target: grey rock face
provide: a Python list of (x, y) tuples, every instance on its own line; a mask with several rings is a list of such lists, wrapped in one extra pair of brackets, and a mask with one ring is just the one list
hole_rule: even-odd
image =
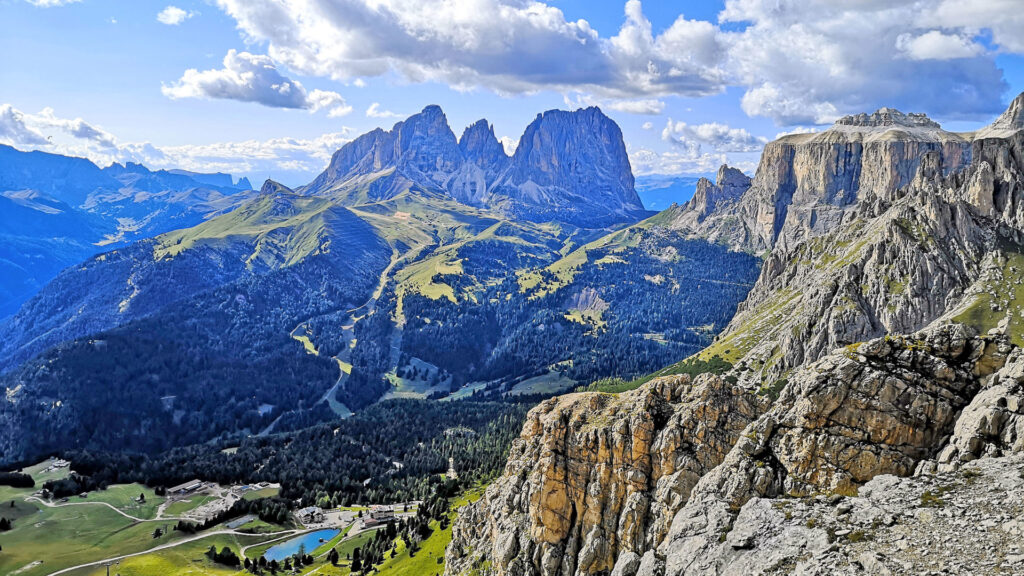
[[(704, 178), (698, 181), (697, 188), (692, 199), (684, 205), (680, 214), (682, 218), (693, 221), (690, 225), (697, 226), (709, 215), (727, 203), (733, 203), (739, 200), (750, 187), (751, 179), (737, 169), (724, 165), (719, 168), (715, 184)], [(675, 226), (685, 226), (686, 224), (677, 219)]]
[(527, 128), (513, 157), (509, 158), (485, 119), (470, 125), (458, 141), (439, 106), (429, 106), (420, 113), (396, 124), (390, 131), (375, 130), (354, 140), (335, 153), (326, 171), (301, 191), (337, 198), (353, 204), (390, 198), (407, 190), (414, 189), (445, 194), (467, 204), (494, 209), (513, 217), (537, 221), (560, 221), (591, 228), (638, 220), (646, 214), (634, 188), (634, 180), (619, 127), (596, 107), (570, 112), (554, 110), (542, 114)]
[(724, 462), (695, 485), (687, 504), (674, 518), (671, 530), (659, 550), (667, 556), (667, 574), (713, 574), (714, 551), (721, 548), (720, 535), (727, 530), (752, 530), (735, 513), (753, 498), (808, 497), (820, 492), (851, 495), (880, 473), (909, 477), (920, 462), (931, 457), (953, 429), (960, 410), (969, 403), (985, 378), (1000, 367), (1011, 347), (1006, 337), (979, 338), (958, 324), (934, 328), (907, 338), (882, 338), (838, 351), (795, 372), (772, 409), (748, 426)]
[(621, 132), (618, 126), (597, 108), (593, 107), (573, 112), (553, 110), (538, 116), (527, 128), (509, 166), (492, 190), (495, 205), (510, 213), (529, 220), (544, 221), (557, 217), (573, 223), (593, 221), (610, 223), (638, 218), (644, 210), (634, 188), (634, 181)]
[(501, 144), (494, 135), (493, 129), (486, 120), (481, 120), (466, 128), (459, 142), (459, 147), (465, 160), (460, 169), (449, 181), (448, 188), (452, 196), (465, 203), (479, 206), (487, 203), (489, 196), (489, 189), (510, 161)]
[[(768, 406), (765, 400), (712, 375), (704, 375), (691, 383), (688, 377), (666, 377), (623, 396), (576, 394), (546, 401), (530, 412), (520, 438), (514, 443), (504, 475), (489, 487), (483, 499), (464, 508), (453, 528), (453, 540), (446, 553), (447, 574), (469, 573), (489, 560), (494, 574), (547, 576), (606, 573), (617, 569), (628, 575), (635, 561), (662, 541), (676, 512), (683, 506), (694, 483), (721, 461), (745, 426)], [(636, 567), (638, 574), (655, 573), (659, 563), (644, 556)]]
[[(1024, 485), (1019, 473), (1022, 432), (1024, 304), (1017, 299), (1024, 269), (1024, 181), (1024, 130), (976, 140), (944, 132), (925, 117), (883, 111), (845, 119), (824, 134), (786, 138), (768, 147), (752, 186), (735, 201), (721, 200), (698, 221), (712, 187), (706, 183), (704, 198), (672, 213), (701, 234), (744, 247), (771, 248), (758, 283), (730, 325), (703, 357), (722, 356), (734, 365), (724, 378), (702, 375), (693, 380), (694, 392), (720, 381), (719, 393), (703, 399), (702, 416), (686, 401), (667, 399), (665, 412), (649, 412), (610, 397), (575, 395), (556, 426), (526, 425), (520, 445), (550, 446), (550, 453), (515, 449), (505, 474), (456, 524), (447, 574), (465, 574), (475, 554), (488, 555), (507, 534), (515, 534), (517, 552), (494, 563), (492, 574), (592, 575), (632, 565), (634, 553), (642, 558), (637, 574), (667, 575), (916, 573), (937, 570), (970, 575), (1022, 570), (1024, 554), (1012, 538), (1024, 530), (1024, 510), (1015, 499)], [(608, 435), (638, 431), (641, 421), (651, 421), (654, 440), (638, 453)], [(629, 466), (595, 467), (605, 450), (632, 454)], [(738, 413), (733, 425), (749, 420), (742, 432), (722, 434), (721, 415)], [(657, 379), (634, 393), (651, 394), (666, 382)], [(636, 467), (637, 462), (673, 462), (685, 465)], [(634, 519), (643, 516), (643, 537), (637, 540)], [(948, 494), (953, 510), (937, 510)], [(959, 543), (957, 535), (970, 533), (975, 540)], [(978, 491), (967, 489), (974, 480), (987, 487)], [(627, 494), (620, 486), (637, 478)]]
[(309, 193), (330, 196), (350, 194), (353, 188), (369, 187), (369, 199), (386, 199), (416, 184), (428, 189), (443, 189), (448, 179), (463, 163), (463, 154), (442, 110), (437, 106), (427, 106), (422, 112), (394, 125), (390, 131), (374, 130), (345, 145), (333, 155), (328, 169), (302, 191)]
[(1024, 451), (1024, 353), (1019, 349), (1015, 349), (1004, 367), (993, 376), (989, 384), (977, 394), (958, 419), (951, 440), (938, 456), (939, 470), (953, 470), (966, 463), (985, 457), (995, 457)]
[[(801, 241), (833, 231), (851, 221), (853, 212), (859, 202), (874, 198), (893, 201), (914, 178), (926, 153), (938, 152), (945, 175), (961, 169), (970, 161), (970, 141), (956, 134), (947, 132), (923, 115), (902, 113), (892, 109), (882, 109), (875, 113), (843, 118), (824, 133), (787, 136), (766, 145), (756, 175), (748, 191), (734, 204), (728, 204), (700, 218), (681, 218), (676, 225), (694, 235), (756, 253), (777, 247), (792, 248)], [(699, 212), (701, 205), (694, 205), (692, 209)]]

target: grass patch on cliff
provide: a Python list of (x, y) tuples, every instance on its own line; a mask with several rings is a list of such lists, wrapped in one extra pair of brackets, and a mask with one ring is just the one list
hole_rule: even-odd
[(659, 377), (687, 374), (692, 378), (704, 373), (723, 374), (732, 369), (733, 365), (717, 355), (705, 360), (696, 355), (685, 360), (669, 366), (651, 374), (629, 381), (619, 378), (608, 378), (596, 381), (589, 385), (577, 388), (575, 392), (588, 392), (621, 393), (636, 389), (648, 382)]
[(1006, 321), (1006, 332), (1016, 346), (1024, 346), (1024, 264), (1024, 255), (1020, 246), (1004, 240), (1001, 244), (1002, 256), (994, 262), (989, 274), (983, 273), (981, 279), (970, 288), (964, 305), (952, 315), (952, 320), (972, 327), (983, 334)]

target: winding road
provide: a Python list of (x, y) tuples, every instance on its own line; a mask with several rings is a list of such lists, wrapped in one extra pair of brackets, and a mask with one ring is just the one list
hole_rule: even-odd
[[(157, 552), (213, 536), (225, 534), (243, 536), (278, 536), (283, 537), (300, 534), (306, 531), (296, 530), (284, 531), (259, 535), (231, 530), (217, 530), (187, 537), (172, 543), (162, 545), (142, 551), (122, 555), (69, 567), (53, 572), (48, 576), (55, 576), (72, 572), (84, 568), (99, 566), (129, 558)], [(247, 546), (241, 550), (247, 549), (252, 546), (265, 544), (269, 541), (264, 541), (259, 543)], [(271, 541), (281, 539), (277, 538)]]

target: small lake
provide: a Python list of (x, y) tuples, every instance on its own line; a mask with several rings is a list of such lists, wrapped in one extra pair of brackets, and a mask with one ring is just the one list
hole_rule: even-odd
[(340, 530), (330, 529), (325, 529), (309, 533), (283, 542), (275, 545), (268, 549), (264, 554), (268, 561), (275, 560), (282, 561), (298, 552), (300, 547), (304, 545), (306, 554), (312, 554), (314, 550), (322, 545), (319, 539), (323, 539), (325, 543), (340, 533)]

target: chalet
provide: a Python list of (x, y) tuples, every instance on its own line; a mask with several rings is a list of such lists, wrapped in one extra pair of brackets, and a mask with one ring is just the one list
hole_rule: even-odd
[(325, 517), (322, 509), (316, 506), (311, 506), (298, 510), (295, 514), (296, 518), (303, 524), (319, 523), (324, 521)]
[(393, 508), (389, 506), (373, 506), (368, 513), (363, 516), (362, 523), (364, 529), (371, 528), (386, 524), (395, 518)]

